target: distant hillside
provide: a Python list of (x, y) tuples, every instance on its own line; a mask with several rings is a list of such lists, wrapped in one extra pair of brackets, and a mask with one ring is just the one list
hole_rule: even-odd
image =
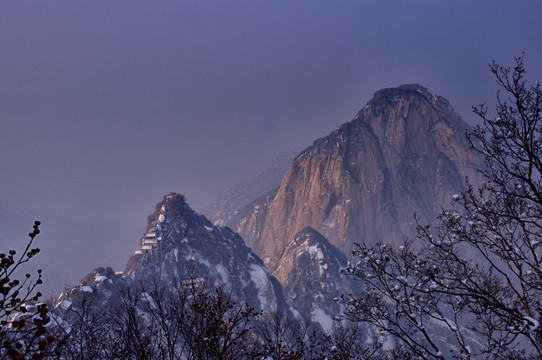
[(270, 167), (253, 179), (246, 181), (241, 184), (235, 186), (228, 190), (224, 190), (218, 198), (210, 205), (205, 208), (202, 212), (212, 221), (219, 224), (223, 224), (229, 221), (241, 209), (249, 204), (250, 202), (276, 188), (280, 185), (281, 181), (296, 155), (295, 151), (287, 151), (273, 161)]

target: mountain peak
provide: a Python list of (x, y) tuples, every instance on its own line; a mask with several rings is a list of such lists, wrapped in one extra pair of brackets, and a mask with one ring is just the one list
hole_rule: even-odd
[(185, 222), (192, 223), (200, 223), (211, 228), (213, 225), (209, 220), (203, 216), (196, 213), (190, 206), (186, 200), (185, 196), (174, 192), (170, 192), (163, 197), (162, 201), (158, 202), (153, 213), (148, 216), (147, 221), (148, 224), (146, 232), (155, 232), (167, 227), (167, 224), (170, 219), (177, 219), (177, 221), (181, 219)]
[(164, 196), (162, 201), (157, 204), (157, 207), (167, 205), (173, 205), (177, 208), (191, 209), (186, 200), (186, 198), (184, 195), (173, 192), (170, 192)]
[(396, 87), (396, 89), (414, 90), (429, 94), (429, 92), (427, 88), (419, 84), (414, 83), (412, 84), (404, 84)]
[(405, 84), (396, 87), (390, 88), (385, 88), (378, 91), (374, 93), (373, 98), (369, 101), (368, 106), (370, 106), (373, 102), (388, 98), (398, 97), (402, 97), (416, 95), (422, 95), (425, 99), (430, 99), (434, 96), (428, 90), (428, 89), (418, 84)]
[(333, 317), (341, 313), (341, 306), (332, 300), (344, 292), (353, 292), (356, 286), (351, 279), (339, 276), (339, 270), (346, 262), (346, 256), (338, 249), (329, 243), (327, 239), (311, 226), (307, 226), (295, 234), (294, 240), (284, 247), (276, 263), (275, 268), (272, 273), (275, 278), (284, 285), (284, 297), (304, 316), (310, 318), (321, 325), (324, 330), (330, 330)]
[(433, 93), (432, 95), (427, 88), (419, 84), (404, 84), (394, 87), (381, 89), (374, 93), (373, 98), (377, 98), (381, 96), (394, 95), (416, 94), (420, 94), (428, 98), (433, 97)]
[(478, 176), (475, 170), (480, 162), (470, 151), (464, 133), (468, 127), (445, 99), (432, 94), (422, 85), (408, 84), (377, 91), (374, 96), (352, 121), (342, 124), (330, 134), (317, 140), (297, 156), (273, 197), (250, 205), (253, 209), (240, 211), (245, 216), (236, 219), (237, 223), (232, 225), (271, 268), (285, 245), (291, 242), (299, 231), (310, 225), (344, 253), (349, 253), (356, 242), (399, 241), (403, 235), (413, 235), (415, 226), (412, 215), (415, 211), (425, 222), (430, 223), (452, 194), (463, 189), (465, 176), (475, 182)]
[(294, 244), (300, 244), (305, 242), (309, 245), (324, 243), (325, 244), (330, 242), (326, 239), (316, 230), (312, 226), (307, 226), (295, 234), (294, 239)]
[[(247, 247), (240, 236), (227, 227), (214, 226), (206, 217), (198, 214), (189, 207), (183, 194), (169, 193), (156, 205), (155, 210), (148, 218), (147, 228), (140, 240), (140, 247), (128, 261), (124, 275), (125, 280), (150, 284), (158, 280), (165, 283), (173, 282), (191, 275), (197, 278), (207, 279), (210, 284), (224, 284), (240, 299), (256, 309), (263, 310), (267, 308), (274, 309), (285, 306), (280, 286), (267, 272), (261, 259)], [(102, 275), (97, 269), (88, 277), (93, 279)]]

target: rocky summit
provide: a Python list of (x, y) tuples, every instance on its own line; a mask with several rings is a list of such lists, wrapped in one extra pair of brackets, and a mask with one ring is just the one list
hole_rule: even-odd
[(261, 259), (246, 246), (240, 236), (227, 227), (217, 227), (203, 216), (197, 214), (191, 209), (182, 195), (171, 193), (157, 204), (154, 213), (149, 216), (146, 230), (140, 241), (140, 247), (129, 260), (124, 273), (115, 273), (111, 269), (98, 268), (85, 277), (79, 285), (71, 289), (67, 289), (61, 298), (67, 300), (64, 305), (71, 306), (70, 302), (81, 298), (80, 293), (91, 293), (102, 301), (109, 301), (122, 286), (144, 286), (151, 287), (153, 283), (158, 282), (166, 284), (185, 279), (185, 281), (203, 281), (224, 286), (231, 292), (239, 303), (246, 303), (258, 311), (283, 309), (286, 305), (283, 299), (280, 284), (269, 275)]
[(415, 227), (413, 214), (417, 213), (423, 222), (431, 223), (442, 206), (446, 206), (454, 193), (465, 189), (465, 177), (476, 183), (478, 175), (475, 170), (482, 162), (471, 153), (464, 134), (468, 127), (445, 99), (418, 85), (405, 85), (378, 91), (352, 121), (341, 125), (328, 136), (318, 139), (295, 158), (277, 191), (262, 197), (240, 211), (228, 224), (242, 235), (245, 241), (264, 261), (270, 268), (274, 267), (284, 247), (294, 240), (297, 233), (309, 225), (347, 255), (352, 250), (354, 243), (382, 241), (394, 242), (406, 235), (412, 235)]

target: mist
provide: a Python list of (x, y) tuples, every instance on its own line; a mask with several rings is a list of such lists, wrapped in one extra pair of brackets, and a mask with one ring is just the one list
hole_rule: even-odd
[(539, 20), (542, 8), (539, 2), (478, 1), (474, 2), (440, 1), (169, 1), (153, 2), (136, 0), (77, 2), (61, 0), (44, 2), (28, 1), (0, 1), (0, 207), (15, 214), (53, 214), (79, 223), (120, 222), (131, 225), (136, 233), (144, 230), (146, 217), (163, 195), (171, 191), (184, 194), (196, 210), (205, 208), (221, 191), (261, 173), (277, 157), (289, 149), (299, 151), (344, 122), (350, 121), (378, 89), (416, 82), (445, 97), (468, 123), (476, 123), (470, 107), (486, 101), (493, 105), (497, 86), (487, 67), (492, 58), (504, 65), (511, 65), (514, 57), (524, 52), (528, 80), (542, 79), (542, 26)]

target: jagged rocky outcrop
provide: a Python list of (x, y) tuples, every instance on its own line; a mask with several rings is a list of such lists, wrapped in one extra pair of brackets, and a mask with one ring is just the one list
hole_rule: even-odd
[(342, 312), (341, 305), (334, 300), (342, 294), (351, 293), (356, 293), (360, 290), (351, 277), (343, 276), (339, 274), (341, 267), (344, 267), (347, 261), (346, 256), (319, 233), (311, 227), (306, 227), (297, 233), (294, 238), (281, 252), (271, 274), (278, 279), (284, 286), (283, 292), (286, 299), (293, 306), (305, 317), (319, 323), (325, 331), (331, 329), (333, 318)]
[(277, 188), (280, 184), (286, 172), (297, 154), (296, 152), (290, 150), (284, 153), (272, 162), (271, 166), (253, 179), (242, 183), (222, 192), (220, 196), (210, 205), (203, 210), (203, 213), (207, 215), (215, 224), (222, 225), (230, 221), (237, 213), (241, 209), (245, 207), (255, 199)]
[(85, 277), (78, 286), (66, 290), (61, 298), (64, 302), (64, 307), (69, 306), (84, 293), (91, 293), (101, 301), (107, 301), (117, 289), (123, 286), (137, 286), (141, 283), (149, 287), (156, 281), (166, 284), (179, 279), (187, 279), (191, 281), (202, 279), (210, 283), (224, 285), (233, 295), (238, 303), (247, 303), (256, 310), (274, 310), (288, 307), (284, 301), (280, 284), (269, 275), (260, 258), (249, 250), (240, 236), (227, 227), (217, 227), (203, 216), (197, 214), (191, 209), (182, 195), (170, 193), (157, 205), (153, 214), (149, 216), (147, 230), (141, 240), (140, 247), (129, 260), (124, 273), (116, 273), (110, 268), (98, 268)]
[(257, 200), (241, 211), (228, 224), (241, 234), (249, 246), (272, 268), (284, 246), (294, 239), (296, 233), (308, 225), (314, 228), (344, 253), (350, 253), (354, 242), (395, 241), (414, 232), (413, 212), (417, 212), (423, 222), (431, 223), (441, 207), (448, 203), (452, 193), (465, 189), (465, 176), (475, 183), (478, 175), (475, 170), (481, 163), (470, 151), (464, 134), (468, 127), (444, 98), (433, 95), (420, 85), (405, 85), (401, 87), (379, 90), (352, 121), (341, 125), (329, 135), (317, 140), (297, 156), (276, 192)]
[(195, 213), (188, 205), (182, 195), (172, 193), (165, 196), (164, 200), (157, 204), (155, 211), (149, 218), (147, 232), (142, 241), (142, 254), (135, 254), (125, 271), (126, 276), (147, 282), (158, 275), (161, 279), (176, 277), (191, 273), (208, 277), (211, 281), (224, 284), (241, 300), (260, 310), (276, 309), (282, 299), (280, 288), (268, 274), (261, 260), (245, 244), (240, 236), (227, 227), (214, 226), (208, 219)]

